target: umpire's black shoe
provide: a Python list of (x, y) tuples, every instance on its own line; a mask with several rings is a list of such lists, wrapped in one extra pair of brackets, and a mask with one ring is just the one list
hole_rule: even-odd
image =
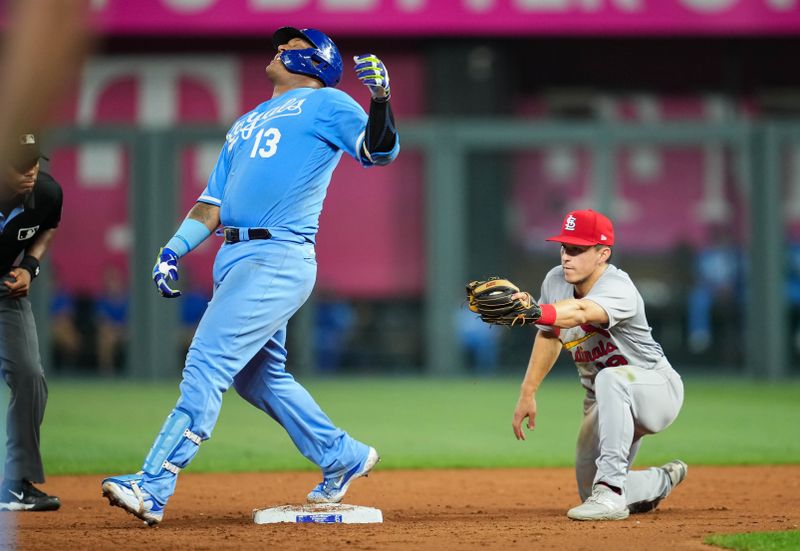
[(61, 503), (58, 497), (49, 495), (41, 491), (35, 487), (27, 480), (18, 481), (10, 480), (5, 480), (0, 487), (0, 511), (54, 511), (60, 508)]

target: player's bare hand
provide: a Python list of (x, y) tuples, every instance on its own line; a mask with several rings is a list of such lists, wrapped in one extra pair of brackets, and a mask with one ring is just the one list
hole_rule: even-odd
[(354, 57), (356, 75), (369, 89), (373, 99), (380, 101), (384, 101), (388, 100), (391, 94), (390, 92), (389, 77), (388, 71), (382, 61), (373, 54), (364, 54)]
[(533, 302), (533, 298), (529, 293), (525, 292), (519, 292), (510, 296), (511, 300), (521, 300), (525, 305), (525, 307), (530, 307)]
[(31, 275), (26, 269), (20, 268), (15, 268), (7, 274), (13, 279), (13, 281), (7, 280), (2, 283), (9, 289), (9, 297), (16, 298), (28, 296), (31, 282)]
[(537, 409), (535, 394), (529, 397), (520, 396), (515, 408), (512, 424), (512, 427), (517, 440), (525, 440), (525, 435), (522, 425), (527, 417), (527, 428), (532, 431), (535, 426), (535, 420)]

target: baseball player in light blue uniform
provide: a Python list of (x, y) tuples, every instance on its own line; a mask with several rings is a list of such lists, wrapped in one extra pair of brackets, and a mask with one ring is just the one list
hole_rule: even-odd
[(278, 52), (265, 70), (274, 87), (274, 96), (237, 120), (231, 128), (207, 186), (176, 233), (159, 254), (152, 276), (161, 294), (169, 299), (180, 295), (167, 280), (178, 280), (177, 260), (197, 246), (221, 224), (225, 239), (214, 263), (214, 295), (198, 327), (187, 356), (178, 401), (155, 440), (140, 473), (106, 478), (102, 483), (103, 493), (109, 500), (153, 526), (162, 520), (164, 507), (174, 491), (178, 472), (187, 466), (203, 441), (210, 437), (220, 411), (222, 394), (232, 385), (242, 397), (282, 424), (302, 454), (321, 468), (324, 480), (307, 495), (309, 503), (339, 503), (353, 480), (368, 473), (379, 460), (376, 450), (358, 441), (334, 425), (309, 394), (285, 369), (287, 322), (311, 294), (316, 277), (315, 240), (320, 212), (332, 173), (344, 151), (366, 167), (389, 164), (399, 153), (399, 141), (389, 103), (389, 76), (381, 60), (370, 54), (356, 57), (356, 73), (372, 94), (369, 116), (350, 96), (334, 88), (342, 76), (342, 58), (331, 39), (318, 30), (287, 27), (277, 30), (272, 39)]

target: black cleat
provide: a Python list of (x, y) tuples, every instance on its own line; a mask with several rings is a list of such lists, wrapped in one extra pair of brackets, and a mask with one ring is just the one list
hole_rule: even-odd
[(54, 511), (60, 508), (61, 503), (58, 497), (49, 495), (41, 491), (35, 487), (27, 480), (18, 481), (10, 480), (5, 480), (0, 487), (0, 511)]

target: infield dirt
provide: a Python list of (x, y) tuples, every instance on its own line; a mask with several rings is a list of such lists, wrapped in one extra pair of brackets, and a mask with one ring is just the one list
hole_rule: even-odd
[(761, 467), (690, 467), (688, 478), (656, 511), (620, 521), (591, 523), (570, 521), (564, 513), (579, 502), (571, 469), (532, 469), (381, 471), (380, 465), (369, 478), (355, 481), (344, 501), (383, 509), (385, 523), (378, 525), (255, 525), (252, 521), (252, 509), (304, 501), (305, 494), (319, 481), (315, 473), (183, 474), (161, 525), (151, 529), (120, 509), (110, 507), (101, 495), (99, 476), (53, 477), (41, 488), (62, 498), (62, 509), (54, 513), (7, 513), (17, 524), (17, 544), (20, 549), (326, 549), (437, 549), (614, 549), (672, 550), (677, 549), (711, 549), (701, 543), (707, 534), (796, 529), (800, 526), (800, 465)]

